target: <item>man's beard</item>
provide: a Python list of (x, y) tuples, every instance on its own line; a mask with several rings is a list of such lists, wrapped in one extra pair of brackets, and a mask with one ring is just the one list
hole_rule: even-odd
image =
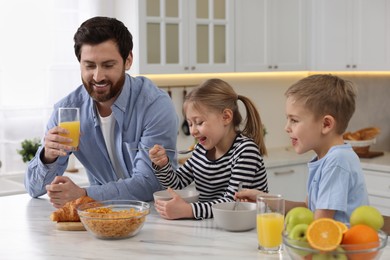
[[(97, 102), (104, 102), (108, 101), (117, 96), (118, 96), (122, 89), (125, 81), (125, 74), (123, 73), (121, 77), (115, 85), (111, 81), (105, 80), (98, 82), (93, 81), (87, 82), (82, 79), (85, 88), (89, 94), (92, 98), (94, 100)], [(109, 88), (109, 91), (104, 93), (99, 93), (95, 90), (93, 86), (95, 84), (107, 84)]]

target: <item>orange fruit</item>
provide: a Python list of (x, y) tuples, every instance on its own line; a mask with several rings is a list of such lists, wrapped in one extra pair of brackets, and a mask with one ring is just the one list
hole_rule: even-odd
[[(351, 250), (364, 250), (372, 248), (375, 248), (379, 246), (379, 236), (376, 230), (369, 226), (363, 224), (359, 224), (352, 227), (344, 234), (342, 242), (343, 246), (346, 251)], [(363, 260), (370, 259), (374, 259), (377, 253), (378, 252), (372, 252), (368, 253), (351, 254), (350, 259), (356, 260), (365, 259)]]
[(312, 248), (325, 252), (335, 250), (340, 244), (342, 240), (343, 236), (342, 230), (335, 220), (328, 218), (321, 218), (313, 221), (309, 226), (306, 234), (308, 242)]
[(343, 235), (347, 230), (348, 232), (348, 227), (345, 223), (338, 221), (335, 222), (339, 225), (339, 226), (341, 229)]

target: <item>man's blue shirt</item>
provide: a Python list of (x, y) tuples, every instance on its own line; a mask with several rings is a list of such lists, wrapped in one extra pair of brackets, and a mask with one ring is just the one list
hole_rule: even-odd
[[(97, 200), (116, 199), (133, 199), (147, 201), (153, 200), (153, 192), (163, 188), (155, 177), (147, 151), (138, 151), (133, 148), (151, 147), (157, 143), (167, 148), (176, 148), (178, 125), (178, 118), (172, 102), (166, 92), (156, 87), (149, 79), (142, 77), (132, 77), (126, 74), (124, 86), (120, 94), (112, 106), (112, 112), (116, 122), (114, 139), (116, 150), (122, 171), (126, 174), (124, 179), (118, 179), (113, 168), (106, 148), (97, 113), (95, 103), (82, 84), (74, 91), (54, 105), (54, 109), (46, 128), (46, 132), (58, 124), (58, 107), (80, 107), (80, 127), (81, 135), (78, 150), (73, 153), (85, 168), (90, 184), (86, 189), (89, 196)], [(32, 197), (38, 197), (46, 193), (45, 185), (50, 184), (55, 177), (63, 174), (67, 166), (68, 156), (58, 158), (54, 163), (45, 165), (39, 158), (44, 146), (40, 146), (34, 159), (30, 162), (26, 173), (25, 184), (26, 189)], [(167, 152), (171, 162), (176, 162), (176, 154)]]

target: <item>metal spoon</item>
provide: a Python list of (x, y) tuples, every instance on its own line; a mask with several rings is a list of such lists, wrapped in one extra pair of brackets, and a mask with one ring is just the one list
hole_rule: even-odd
[[(237, 199), (234, 205), (233, 210), (234, 212), (236, 210), (238, 205), (240, 201), (238, 200)], [(242, 182), (239, 182), (238, 187), (238, 191), (237, 189), (238, 192), (241, 191), (242, 187)]]
[[(174, 149), (164, 148), (166, 151), (171, 152), (177, 152), (177, 154), (187, 154), (193, 152), (193, 149), (183, 150), (176, 150)], [(152, 148), (132, 148), (129, 150), (144, 151), (148, 151)]]

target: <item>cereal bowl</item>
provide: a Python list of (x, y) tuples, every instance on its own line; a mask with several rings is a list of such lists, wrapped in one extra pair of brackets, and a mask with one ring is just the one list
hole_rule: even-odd
[(146, 219), (146, 215), (148, 215), (150, 210), (150, 205), (146, 202), (130, 200), (107, 200), (105, 201), (98, 201), (80, 205), (77, 209), (80, 219), (87, 231), (94, 236), (101, 239), (120, 239), (132, 237), (138, 233), (143, 226)]
[[(199, 192), (195, 190), (174, 190), (177, 194), (187, 202), (189, 203), (193, 203), (198, 201), (199, 199)], [(168, 190), (160, 190), (162, 191), (158, 191), (153, 194), (154, 200), (154, 201), (159, 200), (168, 200), (172, 199), (172, 197)]]
[(236, 202), (223, 202), (223, 203), (212, 204), (212, 208), (215, 224), (220, 228), (228, 231), (232, 231), (236, 232), (241, 231), (247, 231), (252, 229), (256, 227), (256, 217), (257, 211), (255, 203), (247, 202), (240, 202), (237, 206), (236, 210), (232, 210)]
[(318, 250), (311, 248), (308, 242), (305, 242), (292, 239), (287, 236), (286, 232), (283, 233), (283, 241), (284, 247), (288, 254), (292, 260), (315, 259), (338, 259), (342, 260), (346, 259), (359, 260), (371, 260), (380, 259), (382, 253), (387, 244), (388, 237), (386, 233), (380, 230), (378, 233), (379, 237), (379, 242), (369, 243), (365, 244), (347, 245), (340, 244), (337, 249), (329, 252), (322, 252)]

